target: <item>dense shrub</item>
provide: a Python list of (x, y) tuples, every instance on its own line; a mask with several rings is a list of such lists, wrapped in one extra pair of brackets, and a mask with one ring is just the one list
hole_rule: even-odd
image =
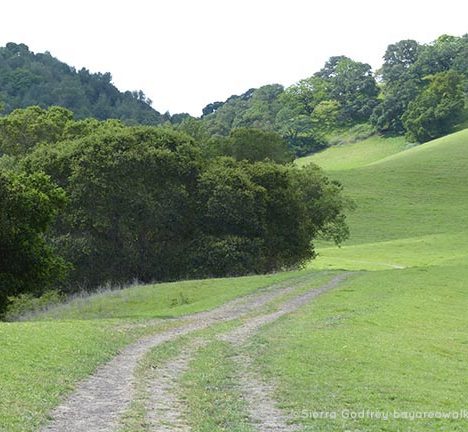
[[(58, 218), (54, 228), (54, 238), (63, 256), (74, 264), (71, 279), (76, 287), (92, 287), (107, 281), (120, 282), (136, 279), (143, 281), (176, 279), (191, 276), (217, 276), (267, 272), (299, 265), (314, 256), (312, 241), (321, 231), (336, 230), (335, 240), (340, 241), (346, 237), (343, 215), (348, 205), (337, 186), (332, 186), (315, 166), (300, 170), (291, 165), (282, 165), (271, 162), (238, 161), (229, 157), (204, 159), (200, 148), (186, 135), (162, 128), (135, 127), (107, 124), (80, 138), (38, 147), (21, 162), (31, 172), (44, 171), (66, 190), (69, 200), (64, 212)], [(336, 226), (330, 228), (328, 217), (336, 220)], [(269, 143), (265, 139), (261, 144), (262, 149)]]
[(65, 203), (65, 196), (63, 191), (55, 186), (45, 175), (38, 173), (30, 175), (1, 171), (0, 176), (0, 316), (4, 312), (8, 302), (8, 297), (27, 292), (38, 294), (43, 292), (65, 277), (68, 267), (63, 259), (59, 258), (46, 240), (45, 236), (54, 218)]
[(31, 293), (24, 293), (17, 296), (12, 296), (8, 297), (8, 303), (4, 317), (6, 321), (10, 321), (17, 320), (32, 314), (46, 310), (50, 307), (58, 304), (64, 300), (64, 296), (57, 290), (49, 290), (38, 296)]

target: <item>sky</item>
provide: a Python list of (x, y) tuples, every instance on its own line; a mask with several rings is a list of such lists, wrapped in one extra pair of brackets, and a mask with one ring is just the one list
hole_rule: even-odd
[(14, 0), (1, 5), (0, 47), (8, 42), (25, 43), (34, 53), (48, 51), (57, 58), (79, 69), (84, 66), (92, 72), (111, 72), (114, 84), (121, 90), (143, 90), (158, 111), (185, 112), (198, 116), (205, 105), (265, 84), (278, 83), (287, 86), (313, 74), (333, 55), (345, 55), (378, 68), (387, 45), (403, 39), (414, 39), (427, 44), (442, 34), (462, 35), (468, 32), (468, 0), (422, 0), (328, 0), (324, 1), (302, 0), (92, 0), (81, 0), (77, 2), (50, 0)]

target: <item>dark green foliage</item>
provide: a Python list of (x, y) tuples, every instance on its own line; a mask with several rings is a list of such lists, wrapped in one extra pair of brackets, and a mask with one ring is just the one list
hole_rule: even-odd
[(200, 164), (199, 152), (186, 136), (162, 129), (141, 127), (121, 128), (109, 125), (81, 139), (63, 142), (53, 146), (40, 146), (24, 163), (31, 171), (43, 170), (64, 187), (69, 196), (69, 203), (65, 213), (60, 217), (56, 227), (56, 235), (63, 254), (75, 264), (74, 280), (87, 285), (93, 286), (104, 281), (127, 281), (134, 278), (144, 281), (175, 278), (185, 271), (187, 243), (191, 237), (193, 208), (191, 201)]
[[(436, 74), (453, 70), (458, 72), (463, 80), (466, 94), (468, 79), (467, 57), (468, 51), (468, 36), (458, 37), (444, 35), (440, 37), (433, 43), (426, 45), (420, 45), (412, 40), (405, 40), (389, 45), (384, 57), (385, 62), (381, 70), (381, 74), (383, 82), (383, 101), (376, 108), (371, 117), (371, 121), (379, 131), (403, 134), (406, 130), (402, 117), (416, 116), (413, 103), (427, 87), (431, 81), (430, 77)], [(415, 140), (417, 135), (421, 136), (426, 135), (425, 141), (431, 137), (440, 135), (434, 131), (425, 134), (421, 131), (414, 134), (414, 124), (409, 134)], [(450, 130), (439, 124), (434, 127), (449, 133)], [(412, 107), (412, 114), (408, 113), (410, 103)]]
[(401, 134), (405, 133), (405, 128), (403, 124), (402, 117), (406, 110), (410, 102), (414, 100), (419, 94), (424, 85), (422, 80), (414, 78), (387, 85), (384, 89), (384, 98), (380, 104), (375, 108), (370, 118), (370, 122), (375, 126), (378, 131), (386, 133)]
[[(328, 188), (326, 179), (317, 170), (315, 177), (305, 177), (303, 182), (298, 181), (307, 171), (273, 162), (287, 162), (290, 158), (285, 143), (277, 134), (254, 129), (236, 129), (223, 143), (236, 158), (202, 158), (203, 149), (186, 135), (165, 128), (143, 127), (125, 127), (117, 122), (98, 123), (98, 127), (84, 128), (81, 121), (74, 127), (68, 127), (80, 136), (51, 144), (41, 143), (20, 162), (30, 172), (45, 171), (68, 193), (68, 204), (57, 220), (54, 229), (54, 241), (62, 255), (74, 265), (69, 290), (80, 286), (93, 287), (104, 282), (124, 282), (134, 279), (145, 281), (178, 279), (182, 277), (258, 273), (296, 266), (313, 256), (312, 239), (329, 230), (334, 231), (337, 243), (347, 237), (342, 215), (347, 206), (339, 191)], [(322, 216), (322, 199), (327, 196), (336, 214), (336, 226), (333, 230)], [(319, 193), (313, 197), (306, 191), (314, 185)]]
[(82, 69), (78, 71), (54, 58), (48, 52), (36, 54), (30, 51), (26, 45), (22, 44), (9, 43), (4, 47), (0, 48), (0, 99), (3, 103), (7, 113), (19, 108), (35, 105), (45, 108), (54, 105), (63, 106), (73, 111), (77, 118), (93, 117), (100, 119), (116, 118), (128, 123), (155, 124), (163, 122), (164, 118), (150, 106), (151, 102), (141, 91), (121, 93), (112, 83), (112, 76), (108, 73), (91, 74), (88, 70)]
[(327, 81), (329, 90), (327, 99), (336, 100), (341, 105), (340, 116), (341, 122), (366, 122), (377, 104), (378, 89), (370, 65), (354, 61), (344, 56), (337, 57), (331, 57), (322, 70), (318, 72), (314, 75)]
[(312, 165), (301, 170), (291, 166), (283, 166), (268, 162), (246, 163), (237, 163), (230, 158), (215, 160), (202, 175), (199, 182), (199, 198), (198, 207), (200, 211), (199, 234), (192, 253), (195, 258), (195, 274), (220, 276), (224, 274), (239, 274), (253, 272), (265, 272), (294, 267), (314, 257), (313, 239), (319, 236), (331, 237), (338, 243), (347, 238), (348, 234), (343, 214), (351, 205), (342, 195), (340, 186), (327, 180), (319, 169)]
[(231, 131), (230, 136), (221, 143), (217, 144), (221, 154), (232, 157), (239, 161), (245, 160), (253, 162), (267, 160), (279, 163), (285, 163), (293, 161), (293, 156), (289, 151), (285, 140), (277, 133), (253, 128), (238, 128)]
[(45, 236), (52, 221), (64, 204), (65, 200), (64, 192), (55, 186), (45, 175), (38, 173), (29, 175), (1, 171), (0, 176), (0, 316), (5, 311), (8, 296), (15, 296), (26, 292), (40, 294), (64, 278), (69, 267), (58, 257), (52, 248), (46, 241)]
[(450, 132), (451, 128), (458, 122), (464, 110), (464, 96), (462, 82), (463, 84), (462, 76), (456, 72), (452, 71), (438, 73), (433, 76), (429, 85), (415, 100), (410, 103), (402, 119), (406, 129), (409, 139), (420, 142), (424, 142), (441, 136)]
[(380, 71), (383, 79), (387, 85), (395, 83), (399, 83), (408, 79), (412, 75), (416, 75), (410, 71), (417, 60), (422, 48), (415, 40), (403, 40), (394, 44), (390, 44), (387, 49), (384, 56), (384, 63)]
[(435, 41), (431, 44), (423, 46), (417, 60), (414, 65), (415, 72), (420, 76), (426, 76), (446, 71), (453, 68), (456, 61), (458, 61), (463, 54), (463, 48), (466, 48), (467, 40), (464, 38), (446, 35), (442, 35)]

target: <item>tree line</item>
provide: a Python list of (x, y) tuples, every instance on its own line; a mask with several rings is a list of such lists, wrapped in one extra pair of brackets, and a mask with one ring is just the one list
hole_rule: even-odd
[(461, 37), (443, 35), (430, 44), (420, 44), (413, 40), (403, 40), (388, 46), (383, 57), (383, 65), (377, 72), (373, 72), (370, 65), (353, 60), (345, 56), (332, 56), (319, 71), (287, 88), (277, 84), (251, 89), (239, 96), (234, 95), (223, 102), (210, 103), (203, 110), (201, 119), (185, 118), (179, 127), (195, 137), (228, 136), (232, 130), (241, 127), (254, 127), (272, 131), (286, 140), (290, 149), (298, 156), (319, 150), (328, 145), (331, 136), (360, 124), (368, 124), (370, 132), (405, 136), (411, 141), (424, 142), (449, 133), (457, 123), (468, 118), (465, 103), (468, 92), (468, 34)]
[(330, 180), (314, 165), (300, 170), (290, 163), (291, 156), (286, 145), (269, 132), (252, 129), (236, 129), (223, 143), (222, 149), (198, 142), (186, 134), (169, 127), (128, 126), (117, 120), (99, 121), (95, 119), (76, 120), (71, 112), (61, 107), (29, 107), (0, 118), (0, 311), (4, 311), (10, 298), (26, 292), (38, 295), (50, 288), (57, 288), (64, 292), (94, 288), (105, 282), (120, 283), (136, 279), (143, 282), (270, 272), (299, 266), (315, 256), (313, 241), (322, 236), (339, 243), (348, 236), (345, 214), (351, 206), (339, 183)]
[(4, 113), (11, 113), (14, 109), (35, 105), (45, 108), (55, 105), (66, 107), (75, 113), (75, 118), (118, 119), (127, 124), (172, 125), (201, 142), (221, 143), (233, 130), (241, 128), (256, 128), (273, 132), (285, 141), (293, 154), (300, 156), (322, 149), (328, 145), (336, 134), (354, 127), (359, 127), (368, 134), (377, 133), (407, 136), (410, 141), (424, 142), (449, 133), (457, 123), (468, 119), (465, 103), (468, 92), (468, 34), (461, 37), (443, 35), (430, 44), (421, 44), (413, 40), (403, 40), (389, 45), (384, 54), (382, 67), (374, 73), (369, 64), (356, 61), (344, 56), (332, 56), (319, 71), (287, 88), (277, 84), (268, 85), (229, 97), (226, 101), (213, 102), (204, 107), (200, 119), (184, 113), (174, 114), (161, 114), (151, 107), (151, 102), (142, 91), (120, 93), (112, 83), (110, 73), (91, 74), (85, 68), (77, 71), (46, 53), (33, 54), (25, 44), (8, 43), (5, 48), (0, 48), (0, 101), (4, 106)]
[(38, 106), (45, 108), (52, 106), (62, 106), (73, 111), (76, 117), (81, 119), (91, 117), (101, 120), (112, 118), (119, 119), (129, 124), (158, 124), (168, 120), (168, 115), (162, 115), (151, 107), (151, 102), (141, 90), (121, 92), (112, 84), (112, 77), (110, 73), (91, 73), (85, 68), (78, 70), (56, 59), (48, 52), (37, 54), (29, 50), (28, 45), (9, 42), (5, 47), (0, 47), (0, 103), (3, 107), (5, 113), (9, 113), (15, 109), (31, 106)]

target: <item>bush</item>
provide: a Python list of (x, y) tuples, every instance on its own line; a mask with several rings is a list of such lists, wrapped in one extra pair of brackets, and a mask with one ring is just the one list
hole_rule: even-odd
[(65, 189), (69, 197), (67, 206), (58, 219), (54, 229), (54, 240), (63, 255), (74, 264), (70, 287), (94, 288), (107, 281), (115, 284), (137, 279), (143, 282), (172, 280), (193, 276), (199, 277), (237, 275), (275, 271), (300, 265), (314, 256), (312, 240), (326, 229), (338, 243), (347, 236), (343, 214), (347, 207), (340, 188), (332, 186), (316, 166), (300, 169), (290, 164), (281, 164), (263, 160), (270, 139), (277, 139), (277, 160), (283, 162), (285, 144), (274, 134), (242, 129), (234, 132), (231, 138), (238, 140), (236, 149), (240, 151), (249, 139), (254, 139), (251, 156), (240, 156), (241, 161), (228, 157), (203, 158), (201, 148), (186, 135), (165, 128), (129, 127), (107, 123), (81, 138), (38, 147), (23, 160), (23, 165), (30, 171), (43, 170)]
[(63, 191), (52, 183), (48, 177), (43, 174), (37, 173), (30, 175), (8, 172), (0, 172), (0, 316), (4, 312), (7, 302), (7, 298), (24, 293), (40, 294), (55, 285), (65, 277), (69, 267), (58, 255), (46, 238), (47, 233), (58, 212), (65, 203), (65, 196)]
[(64, 296), (57, 290), (50, 290), (38, 297), (37, 297), (30, 293), (21, 294), (17, 296), (12, 296), (8, 297), (8, 302), (4, 316), (6, 321), (12, 321), (20, 319), (22, 316), (44, 311), (49, 307), (60, 303), (64, 300)]

